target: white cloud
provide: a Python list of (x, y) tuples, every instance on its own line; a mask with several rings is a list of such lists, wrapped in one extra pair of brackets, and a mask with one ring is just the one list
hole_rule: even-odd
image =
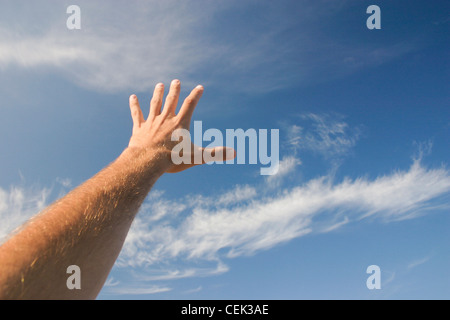
[(294, 156), (286, 156), (280, 161), (278, 170), (276, 174), (267, 176), (266, 178), (266, 182), (268, 186), (275, 187), (279, 186), (284, 178), (295, 171), (296, 167), (301, 164), (301, 161)]
[[(88, 50), (84, 47), (79, 47), (75, 44), (67, 43), (63, 40), (59, 40), (49, 35), (47, 36), (38, 38), (26, 37), (18, 39), (13, 38), (6, 40), (4, 38), (0, 47), (0, 62), (3, 67), (9, 64), (16, 64), (22, 67), (28, 68), (42, 65), (46, 65), (63, 68), (75, 62), (90, 62), (95, 55), (95, 50)], [(3, 29), (3, 34), (6, 32)]]
[[(238, 256), (254, 254), (307, 234), (331, 232), (348, 224), (364, 220), (371, 223), (375, 220), (387, 222), (409, 219), (449, 205), (448, 198), (450, 190), (450, 173), (446, 168), (427, 169), (416, 159), (408, 170), (395, 172), (371, 180), (367, 178), (347, 179), (337, 183), (327, 176), (319, 177), (293, 187), (281, 189), (276, 193), (263, 186), (237, 186), (221, 195), (206, 197), (194, 197), (190, 196), (177, 200), (166, 199), (163, 192), (157, 191), (151, 194), (133, 224), (116, 265), (117, 268), (129, 268), (134, 280), (140, 280), (137, 285), (130, 285), (133, 281), (116, 280), (110, 281), (106, 293), (124, 294), (129, 293), (156, 293), (171, 290), (168, 286), (153, 286), (154, 282), (168, 281), (176, 279), (217, 275), (230, 270), (224, 261)], [(8, 190), (0, 189), (0, 236), (4, 236), (47, 205), (50, 189), (29, 189), (14, 187)], [(409, 270), (428, 261), (427, 257), (407, 265)]]
[[(45, 66), (55, 68), (79, 85), (103, 91), (113, 91), (119, 89), (145, 90), (154, 86), (156, 82), (166, 80), (181, 74), (185, 75), (200, 65), (205, 57), (215, 55), (202, 45), (195, 31), (206, 19), (211, 10), (207, 8), (201, 11), (194, 11), (195, 7), (192, 2), (158, 1), (144, 2), (136, 1), (132, 3), (108, 5), (84, 1), (77, 4), (81, 7), (82, 30), (69, 31), (65, 26), (65, 10), (59, 15), (61, 19), (54, 19), (53, 23), (42, 23), (40, 33), (24, 32), (10, 29), (9, 25), (0, 25), (0, 66), (14, 65), (25, 68)], [(63, 9), (59, 6), (49, 7), (49, 16), (55, 18), (55, 11)], [(24, 19), (26, 25), (28, 19)]]
[(396, 273), (391, 271), (383, 270), (384, 275), (385, 274), (388, 274), (389, 276), (388, 278), (384, 277), (383, 278), (381, 288), (384, 288), (389, 285), (393, 282), (396, 276)]
[(407, 265), (407, 269), (409, 270), (421, 265), (427, 262), (431, 259), (431, 256), (426, 256), (426, 257), (413, 261)]
[(0, 189), (0, 242), (4, 241), (7, 236), (26, 221), (46, 206), (48, 198), (50, 194), (51, 190), (46, 188), (38, 189), (29, 189), (18, 187), (12, 187), (8, 190)]
[(338, 114), (316, 114), (310, 113), (299, 116), (300, 118), (308, 122), (308, 128), (306, 129), (295, 125), (290, 128), (290, 140), (292, 145), (303, 150), (315, 152), (328, 159), (333, 158), (339, 158), (346, 155), (354, 147), (360, 136), (360, 129), (351, 127), (343, 120), (343, 116)]
[(183, 292), (185, 294), (190, 294), (194, 293), (199, 292), (203, 289), (202, 286), (198, 286), (197, 288), (190, 289)]
[(128, 286), (117, 286), (107, 287), (107, 290), (101, 292), (106, 294), (125, 295), (129, 294), (136, 295), (141, 295), (154, 294), (171, 291), (172, 289), (169, 287), (158, 286), (154, 285), (150, 286), (146, 285), (147, 286), (143, 286), (135, 285), (137, 286), (132, 286), (126, 285)]
[(286, 127), (287, 135), (287, 145), (291, 147), (295, 154), (302, 144), (301, 135), (303, 128), (300, 126), (296, 124), (290, 125), (283, 124), (284, 127)]
[(136, 277), (143, 281), (158, 281), (180, 279), (194, 277), (202, 277), (207, 276), (218, 275), (229, 271), (229, 268), (219, 260), (217, 260), (217, 264), (213, 267), (209, 268), (205, 267), (200, 267), (181, 269), (169, 269), (153, 270), (152, 274), (142, 272)]
[[(118, 90), (146, 91), (153, 87), (157, 81), (167, 82), (175, 77), (180, 78), (187, 87), (192, 86), (200, 82), (205, 85), (215, 84), (241, 90), (264, 92), (296, 83), (308, 83), (329, 79), (330, 73), (339, 76), (371, 65), (385, 62), (410, 50), (404, 46), (396, 44), (386, 48), (368, 48), (355, 45), (343, 45), (317, 31), (317, 26), (334, 15), (337, 8), (326, 2), (303, 2), (303, 10), (293, 13), (283, 6), (268, 1), (258, 7), (257, 13), (265, 18), (260, 19), (253, 17), (241, 20), (249, 10), (255, 10), (251, 2), (229, 1), (213, 4), (209, 1), (129, 1), (125, 3), (115, 2), (109, 5), (80, 0), (76, 3), (81, 9), (82, 29), (69, 31), (65, 24), (66, 14), (63, 5), (50, 2), (8, 4), (4, 9), (4, 16), (0, 23), (0, 67), (17, 66), (23, 68), (46, 68), (61, 74), (78, 85), (95, 90), (114, 92)], [(293, 39), (285, 40), (286, 34), (291, 29), (299, 30)]]
[[(226, 271), (223, 259), (253, 254), (310, 233), (330, 232), (350, 223), (362, 220), (372, 221), (377, 220), (387, 222), (413, 218), (433, 210), (438, 203), (448, 205), (447, 197), (450, 190), (450, 172), (444, 168), (436, 169), (426, 169), (416, 160), (407, 171), (400, 171), (371, 180), (364, 178), (352, 180), (346, 179), (339, 183), (334, 183), (326, 176), (310, 180), (306, 183), (268, 196), (263, 187), (257, 189), (250, 199), (231, 206), (229, 202), (220, 203), (204, 197), (195, 202), (195, 198), (186, 198), (178, 201), (186, 205), (185, 212), (174, 221), (168, 219), (157, 224), (144, 222), (141, 218), (133, 225), (120, 257), (118, 266), (144, 267), (144, 272), (151, 273), (146, 277), (153, 280), (167, 280), (190, 276), (199, 276), (213, 273), (214, 267), (204, 269), (195, 267), (203, 263), (217, 264), (218, 273)], [(170, 271), (171, 260), (176, 266), (184, 266), (184, 270), (179, 268)], [(152, 212), (140, 212), (140, 217), (150, 215)], [(156, 275), (151, 275), (152, 271), (159, 270)], [(175, 207), (180, 204), (176, 201), (172, 201)], [(162, 264), (164, 269), (158, 269)]]
[(58, 177), (57, 179), (56, 177), (56, 182), (60, 184), (62, 187), (66, 188), (70, 188), (72, 187), (72, 183), (71, 179), (67, 178), (62, 178)]
[(109, 277), (105, 283), (104, 286), (107, 287), (111, 287), (116, 286), (120, 284), (120, 281), (115, 280), (114, 277)]

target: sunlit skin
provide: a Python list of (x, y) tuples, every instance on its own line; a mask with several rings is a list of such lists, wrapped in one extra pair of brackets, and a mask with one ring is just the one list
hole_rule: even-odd
[[(173, 80), (163, 106), (164, 86), (161, 82), (155, 86), (148, 117), (145, 119), (136, 95), (131, 95), (129, 101), (133, 125), (132, 135), (128, 146), (115, 161), (91, 178), (35, 216), (9, 237), (0, 247), (0, 299), (95, 299), (102, 288), (112, 267), (120, 252), (132, 222), (145, 198), (156, 181), (166, 172), (174, 173), (187, 169), (195, 165), (194, 160), (186, 164), (174, 165), (171, 159), (172, 148), (179, 142), (171, 140), (172, 133), (177, 129), (188, 129), (194, 110), (204, 91), (202, 86), (195, 87), (182, 104), (178, 113), (176, 111), (180, 93), (180, 80)], [(68, 277), (67, 268), (71, 265), (78, 265), (81, 271), (81, 289), (69, 290), (66, 283)], [(235, 156), (235, 152), (226, 152), (226, 148), (218, 147), (206, 150), (192, 145), (192, 160), (195, 152), (221, 153), (225, 161)]]

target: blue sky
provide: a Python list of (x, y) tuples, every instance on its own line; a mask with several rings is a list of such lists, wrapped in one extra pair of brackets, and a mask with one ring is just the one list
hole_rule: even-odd
[[(67, 11), (70, 1), (1, 1), (0, 18), (0, 237), (5, 235), (35, 213), (106, 166), (126, 147), (132, 130), (127, 97), (135, 92), (144, 106), (148, 105), (154, 84), (180, 78), (184, 97), (198, 83), (206, 88), (192, 120), (201, 120), (205, 129), (280, 129), (280, 169), (276, 176), (259, 176), (260, 164), (199, 166), (178, 174), (165, 175), (157, 182), (137, 217), (118, 260), (99, 299), (450, 299), (449, 207), (450, 201), (449, 138), (450, 129), (448, 36), (450, 4), (446, 1), (179, 1), (167, 0), (114, 2), (76, 1), (81, 10), (81, 30), (66, 29)], [(366, 8), (374, 3), (381, 8), (381, 30), (366, 29)], [(377, 264), (381, 270), (381, 290), (368, 290), (366, 268)]]

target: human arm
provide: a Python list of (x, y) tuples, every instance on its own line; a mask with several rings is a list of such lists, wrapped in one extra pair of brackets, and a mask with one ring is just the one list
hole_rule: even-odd
[[(121, 249), (132, 222), (146, 196), (159, 177), (166, 172), (177, 172), (188, 168), (195, 163), (176, 166), (171, 162), (171, 150), (175, 143), (171, 139), (172, 132), (179, 128), (188, 129), (192, 113), (203, 92), (203, 87), (199, 86), (194, 89), (183, 103), (178, 114), (175, 114), (180, 92), (180, 81), (174, 80), (171, 84), (170, 89), (162, 110), (164, 86), (159, 83), (155, 88), (147, 120), (145, 120), (136, 96), (130, 96), (130, 108), (133, 121), (133, 132), (128, 146), (116, 160), (97, 174), (34, 217), (0, 247), (0, 299), (93, 299), (98, 295)], [(70, 265), (77, 265), (81, 271), (81, 290), (71, 290), (67, 288), (66, 281), (69, 276), (66, 272)], [(223, 148), (216, 148), (213, 152), (223, 152), (224, 161), (227, 155)]]

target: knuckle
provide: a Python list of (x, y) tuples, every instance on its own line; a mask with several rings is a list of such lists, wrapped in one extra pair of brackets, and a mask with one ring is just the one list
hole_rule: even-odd
[(132, 112), (132, 116), (134, 117), (138, 117), (139, 115), (139, 110), (135, 109), (133, 109)]
[(192, 97), (187, 97), (185, 100), (185, 104), (190, 105), (194, 104), (195, 103), (195, 99)]
[(178, 98), (178, 94), (174, 92), (172, 92), (168, 94), (168, 98), (174, 100)]

